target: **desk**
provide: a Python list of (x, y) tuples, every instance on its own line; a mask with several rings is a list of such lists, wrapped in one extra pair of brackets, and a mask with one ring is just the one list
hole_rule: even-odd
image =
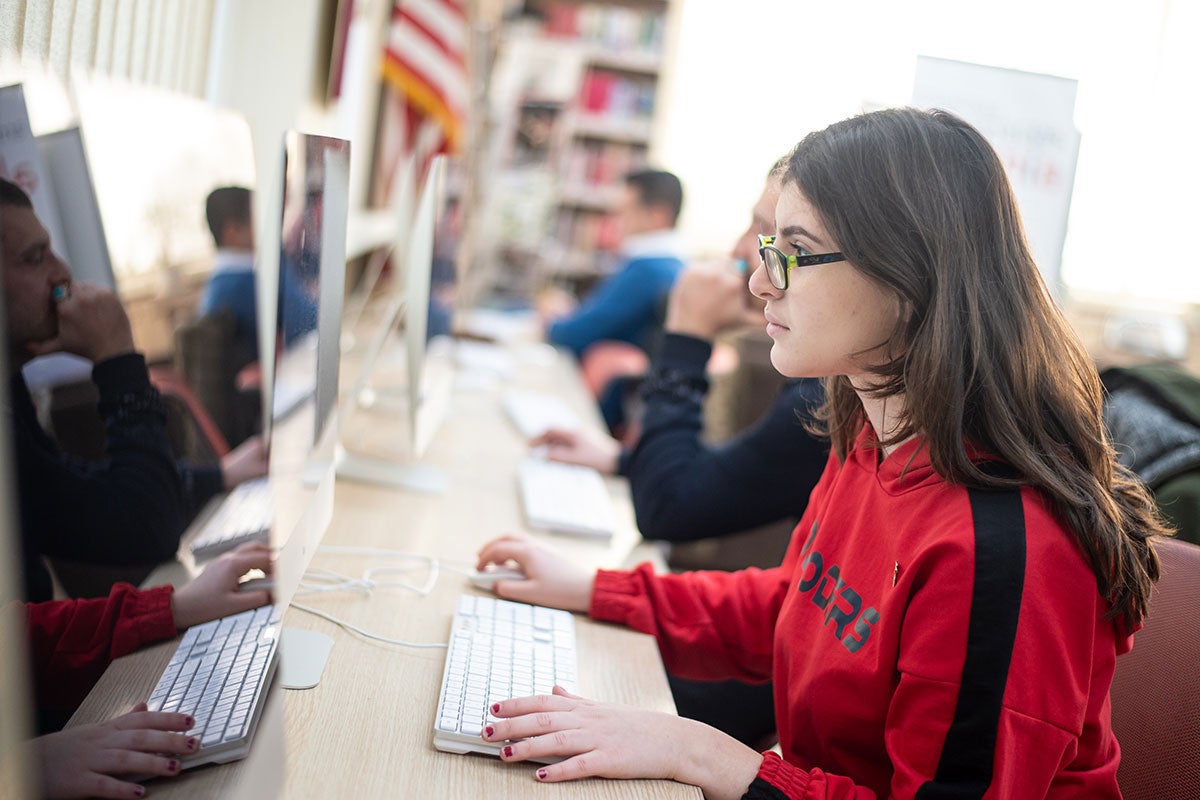
[[(664, 781), (585, 781), (544, 787), (533, 779), (534, 764), (508, 764), (490, 757), (443, 754), (432, 747), (433, 719), (446, 651), (405, 648), (364, 639), (293, 607), (284, 615), (285, 626), (321, 631), (336, 640), (320, 684), (312, 690), (290, 691), (274, 686), (248, 758), (234, 764), (196, 769), (174, 780), (155, 781), (149, 788), (154, 797), (410, 797), (697, 798), (698, 789)], [(324, 538), (325, 544), (404, 551), (431, 556), (458, 568), (471, 568), (477, 547), (503, 531), (524, 530), (513, 470), (526, 446), (501, 409), (502, 384), (463, 380), (452, 394), (451, 404), (423, 462), (445, 471), (450, 486), (444, 495), (425, 495), (342, 481), (336, 484), (333, 518)], [(586, 697), (666, 711), (674, 708), (653, 638), (576, 615), (581, 691)], [(295, 598), (379, 635), (413, 642), (445, 642), (457, 595), (476, 591), (461, 575), (444, 570), (426, 598), (399, 588), (378, 588), (370, 597), (343, 591)], [(109, 718), (147, 697), (176, 644), (169, 641), (115, 661), (72, 720), (71, 725)], [(574, 406), (588, 425), (600, 425), (598, 413), (582, 386), (574, 363), (560, 353), (527, 344), (511, 346), (516, 373), (505, 385), (556, 391)], [(658, 557), (636, 533), (626, 484), (609, 480), (621, 529), (609, 543), (538, 533), (577, 561), (595, 566), (620, 566)], [(347, 446), (378, 456), (404, 447), (401, 424), (378, 408), (346, 415), (341, 437)], [(317, 552), (311, 565), (358, 577), (366, 568), (398, 563), (385, 557)], [(377, 367), (377, 386), (402, 373), (396, 359), (386, 355)], [(190, 566), (181, 554), (181, 563), (161, 568), (152, 579), (180, 578)], [(357, 376), (352, 352), (343, 359), (342, 386), (352, 387)], [(411, 576), (413, 583), (424, 582), (422, 569)]]

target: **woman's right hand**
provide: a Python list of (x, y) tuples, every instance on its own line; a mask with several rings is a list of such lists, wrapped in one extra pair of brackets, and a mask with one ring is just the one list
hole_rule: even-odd
[(174, 776), (180, 772), (180, 756), (194, 753), (199, 745), (198, 739), (183, 734), (194, 725), (194, 720), (183, 713), (148, 712), (143, 703), (130, 712), (106, 722), (72, 728), (31, 740), (44, 796), (52, 798), (78, 798), (91, 797), (136, 799), (145, 795), (144, 786), (113, 776)]
[(589, 609), (596, 572), (575, 565), (553, 551), (525, 536), (516, 534), (506, 534), (484, 545), (478, 555), (476, 569), (482, 570), (489, 564), (500, 566), (516, 566), (525, 574), (525, 580), (502, 580), (494, 583), (493, 590), (499, 597), (520, 602), (559, 608), (571, 611), (585, 612)]

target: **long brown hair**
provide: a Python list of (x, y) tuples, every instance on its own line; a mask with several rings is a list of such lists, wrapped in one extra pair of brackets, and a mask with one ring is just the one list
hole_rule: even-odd
[[(978, 131), (951, 113), (903, 108), (862, 114), (805, 137), (791, 154), (783, 182), (798, 185), (850, 262), (866, 275), (897, 293), (904, 311), (882, 352), (900, 354), (875, 370), (874, 394), (881, 397), (905, 394), (906, 416), (896, 431), (878, 432), (883, 446), (917, 435), (923, 438), (936, 472), (955, 484), (984, 487), (1030, 485), (1042, 491), (1073, 530), (1114, 613), (1140, 622), (1159, 567), (1149, 537), (1168, 532), (1144, 484), (1118, 464), (1102, 423), (1102, 389), (1095, 366), (1050, 295), (1027, 246), (1015, 200), (1000, 159)], [(819, 415), (837, 453), (844, 456), (864, 419), (861, 401), (846, 377), (826, 379), (826, 401)], [(1019, 473), (1015, 478), (990, 476), (968, 457), (966, 442), (1004, 460)]]

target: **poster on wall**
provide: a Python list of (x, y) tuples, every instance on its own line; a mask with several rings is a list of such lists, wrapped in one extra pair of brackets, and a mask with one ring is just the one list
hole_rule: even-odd
[(18, 185), (29, 195), (37, 216), (50, 235), (53, 247), (60, 253), (65, 253), (64, 240), (52, 184), (46, 173), (37, 141), (32, 132), (23, 87), (21, 83), (0, 87), (0, 177)]
[[(36, 138), (32, 133), (23, 88), (20, 84), (0, 87), (0, 177), (19, 185), (29, 195), (35, 214), (50, 235), (52, 248), (71, 265), (74, 277), (113, 287), (113, 278), (97, 209), (77, 128)], [(90, 378), (92, 363), (85, 359), (68, 353), (54, 353), (27, 361), (22, 368), (27, 386), (35, 393), (60, 385), (85, 381)], [(79, 223), (66, 236), (61, 213), (65, 208), (57, 201), (60, 196), (70, 199), (66, 211), (79, 214)], [(93, 257), (75, 263), (71, 251), (90, 253)], [(81, 265), (95, 267), (81, 273)]]
[(916, 107), (944, 109), (956, 113), (976, 127), (990, 141), (1003, 162), (1017, 198), (1028, 241), (1048, 286), (1057, 298), (1062, 298), (1061, 259), (1066, 233), (1080, 139), (1073, 117), (1078, 82), (1073, 79), (918, 55), (912, 102)]

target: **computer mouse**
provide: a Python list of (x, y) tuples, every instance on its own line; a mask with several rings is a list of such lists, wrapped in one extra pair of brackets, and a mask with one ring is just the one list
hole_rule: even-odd
[(499, 566), (490, 566), (481, 571), (476, 571), (469, 576), (469, 580), (477, 587), (484, 590), (491, 590), (496, 582), (500, 580), (523, 580), (527, 577), (522, 571), (516, 568)]
[(261, 577), (257, 578), (251, 578), (240, 582), (236, 589), (238, 593), (257, 591), (273, 591), (274, 585), (273, 579), (268, 577)]

